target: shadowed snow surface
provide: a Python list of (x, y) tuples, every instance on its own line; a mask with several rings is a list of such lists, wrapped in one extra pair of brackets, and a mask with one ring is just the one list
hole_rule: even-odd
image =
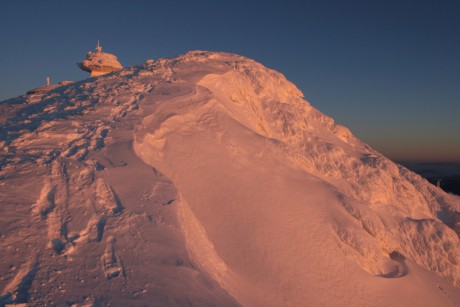
[(454, 306), (460, 302), (460, 198), (443, 192), (419, 176), (392, 162), (354, 137), (349, 131), (315, 109), (303, 98), (303, 94), (281, 74), (247, 58), (231, 54), (194, 51), (175, 58), (152, 61), (107, 75), (4, 101), (0, 106), (1, 175), (0, 188), (0, 306), (13, 303), (28, 303), (33, 306), (53, 305), (172, 306), (182, 305), (217, 306), (364, 306)]

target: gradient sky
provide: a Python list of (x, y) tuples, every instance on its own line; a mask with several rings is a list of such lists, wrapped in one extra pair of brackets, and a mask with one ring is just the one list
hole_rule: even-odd
[(421, 161), (460, 161), (460, 1), (392, 1), (343, 1), (288, 1), (218, 1), (116, 1), (38, 1), (13, 0), (0, 2), (0, 100), (24, 94), (28, 90), (43, 84), (48, 74), (53, 82), (85, 79), (89, 74), (77, 69), (76, 62), (85, 58), (86, 52), (94, 48), (99, 38), (105, 51), (115, 54), (124, 66), (139, 64), (148, 59), (171, 57), (196, 49), (237, 53), (254, 59), (283, 73), (301, 89), (311, 104), (340, 123), (350, 128), (353, 133), (373, 147), (394, 160)]

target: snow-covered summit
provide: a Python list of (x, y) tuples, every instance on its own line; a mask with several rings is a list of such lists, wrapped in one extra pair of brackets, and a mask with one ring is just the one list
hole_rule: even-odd
[(445, 193), (417, 175), (390, 161), (353, 136), (347, 128), (338, 125), (310, 105), (299, 90), (281, 74), (245, 57), (224, 53), (193, 51), (175, 58), (151, 61), (104, 76), (60, 87), (41, 96), (24, 96), (2, 102), (1, 208), (5, 213), (0, 221), (1, 230), (5, 228), (0, 247), (4, 254), (0, 261), (2, 302), (41, 304), (50, 300), (57, 304), (99, 302), (115, 305), (149, 304), (168, 305), (240, 305), (251, 306), (358, 305), (425, 306), (456, 305), (460, 299), (459, 198)]

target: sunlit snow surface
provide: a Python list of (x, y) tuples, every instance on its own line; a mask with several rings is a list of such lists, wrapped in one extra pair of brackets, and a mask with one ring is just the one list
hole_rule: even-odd
[(77, 304), (124, 306), (146, 305), (159, 306), (195, 305), (296, 306), (338, 305), (343, 306), (451, 306), (460, 303), (460, 214), (460, 198), (445, 193), (410, 171), (393, 163), (354, 137), (349, 131), (315, 109), (305, 101), (301, 92), (281, 74), (247, 58), (230, 54), (195, 51), (176, 58), (152, 61), (100, 77), (58, 87), (49, 92), (20, 97), (1, 102), (0, 262), (0, 304), (27, 302), (33, 306)]

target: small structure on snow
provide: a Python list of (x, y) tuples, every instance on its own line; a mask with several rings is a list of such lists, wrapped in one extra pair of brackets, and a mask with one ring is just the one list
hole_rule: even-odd
[(56, 88), (61, 86), (66, 85), (73, 83), (73, 81), (62, 81), (56, 84), (51, 84), (51, 81), (49, 76), (47, 76), (46, 79), (46, 85), (41, 86), (28, 91), (26, 94), (27, 95), (38, 94), (44, 94)]

